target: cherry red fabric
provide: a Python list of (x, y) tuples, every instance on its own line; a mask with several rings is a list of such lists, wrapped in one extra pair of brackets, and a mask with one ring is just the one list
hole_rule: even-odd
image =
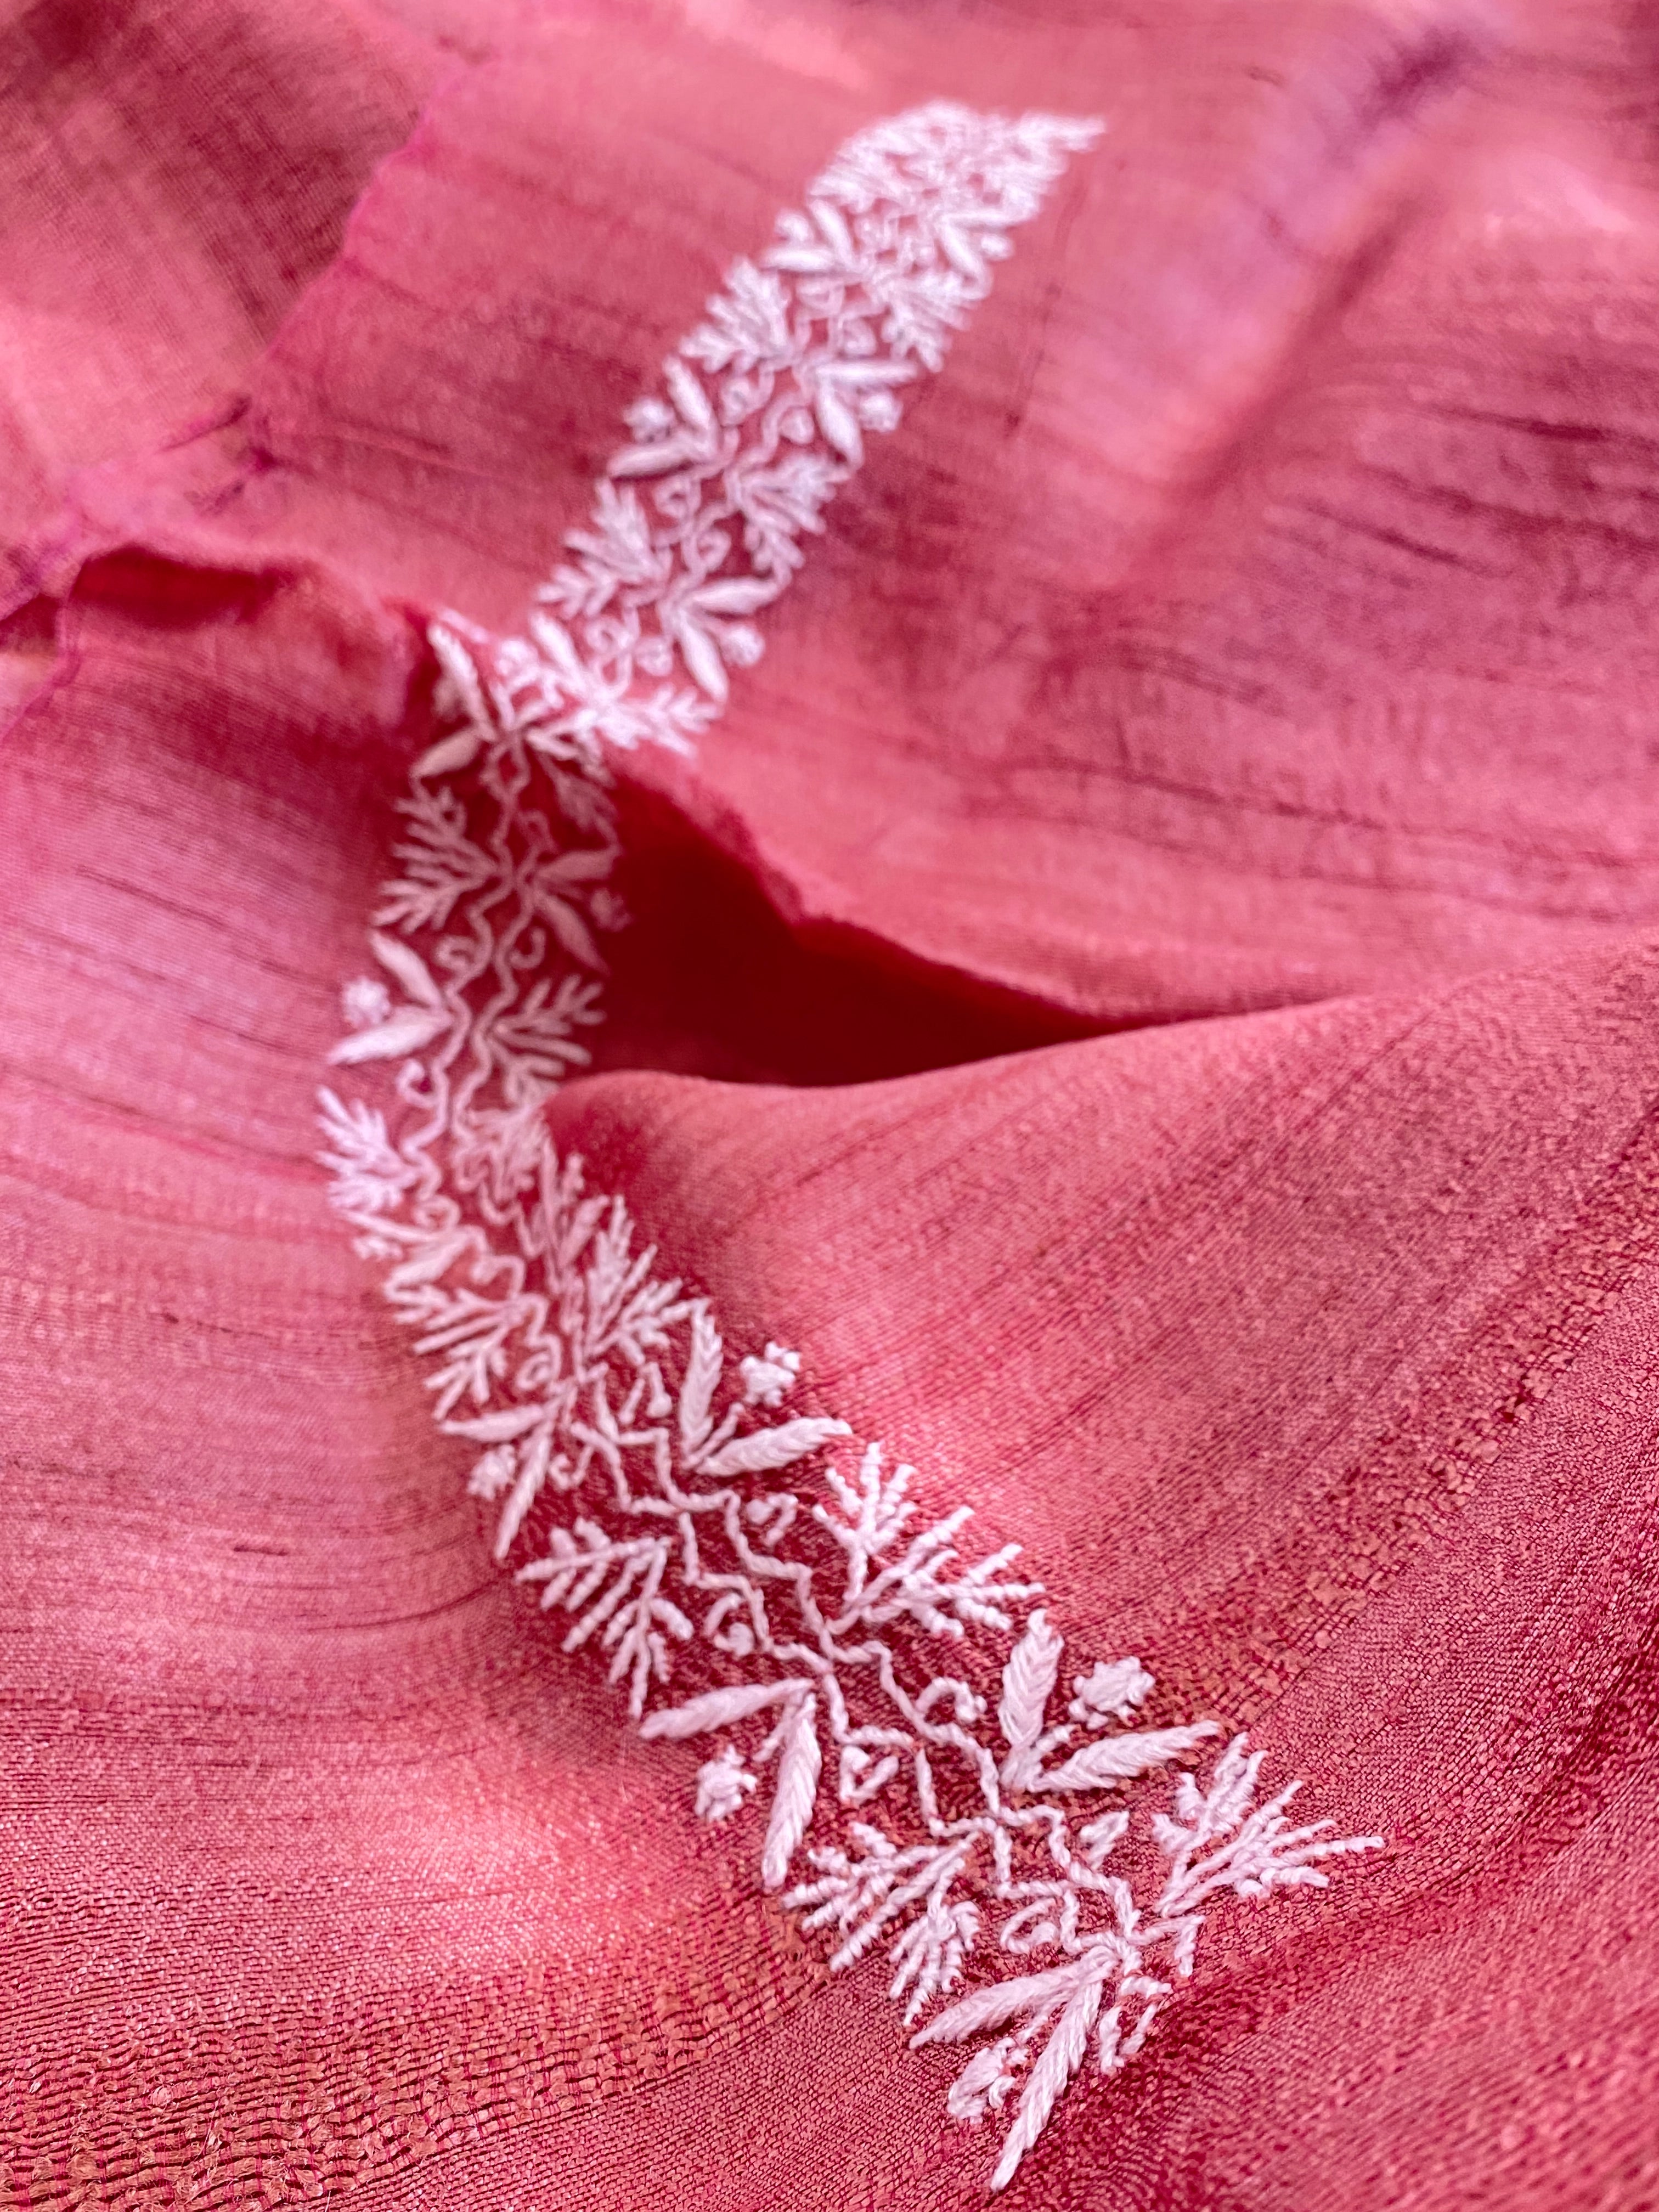
[(37, 3), (0, 27), (5, 552), (0, 1439), (6, 1462), (0, 1765), (9, 2002), (0, 2008), (0, 2170), (15, 2206), (282, 2204), (945, 2211), (983, 2202), (988, 2139), (946, 2121), (949, 2055), (906, 2051), (879, 1959), (843, 1977), (753, 1883), (751, 1839), (692, 1820), (684, 1748), (637, 1742), (611, 1692), (499, 1572), (403, 1339), (324, 1200), (312, 1101), (431, 704), (425, 614), (514, 623), (661, 356), (848, 131), (930, 94), (1106, 115), (950, 359), (846, 494), (696, 762), (621, 764), (627, 902), (597, 1072), (562, 1095), (551, 1121), (744, 1346), (798, 1345), (809, 1399), (915, 1462), (924, 1498), (1023, 1545), (1076, 1650), (1138, 1651), (1159, 1676), (1159, 1714), (1245, 1724), (1316, 1810), (1388, 1844), (1319, 1893), (1215, 1919), (1195, 1983), (1120, 2080), (1079, 2083), (1008, 2194), (1033, 2209), (1632, 2208), (1654, 2197), (1655, 1381), (1659, 1380), (1659, 778), (1650, 739), (1659, 52), (1626, 10), (1309, 5), (595, 8)]

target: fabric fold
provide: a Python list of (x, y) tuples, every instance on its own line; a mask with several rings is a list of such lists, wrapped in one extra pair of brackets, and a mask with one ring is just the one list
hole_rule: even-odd
[[(1181, 2212), (1559, 2212), (1650, 2201), (1659, 1250), (1659, 803), (1650, 753), (1655, 154), (1636, 109), (1653, 41), (1611, 8), (1176, 0), (1153, 20), (1070, 8), (495, 5), (40, 4), (0, 30), (15, 224), (1, 255), (1, 845), (0, 1442), (0, 1741), (13, 2003), (0, 2011), (0, 2185), (21, 2206), (290, 2203), (951, 2212), (973, 2203)], [(921, 199), (953, 159), (954, 215), (857, 233), (859, 175), (823, 165), (886, 116)], [(746, 505), (716, 481), (749, 432), (812, 465)]]

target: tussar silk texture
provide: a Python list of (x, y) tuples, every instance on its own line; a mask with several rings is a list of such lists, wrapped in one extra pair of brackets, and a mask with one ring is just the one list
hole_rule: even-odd
[(1134, 1653), (1150, 1727), (1246, 1729), (1298, 1817), (1383, 1847), (1206, 1928), (1197, 1970), (1133, 2063), (1060, 2104), (1006, 2193), (1031, 2212), (1630, 2212), (1659, 2203), (1659, 802), (1650, 705), (1659, 277), (1659, 52), (1635, 14), (1177, 2), (1125, 8), (39, 1), (0, 12), (0, 2203), (67, 2209), (359, 2203), (374, 2212), (960, 2212), (985, 2203), (997, 2123), (958, 2126), (946, 2109), (964, 2053), (908, 2046), (881, 1948), (831, 1973), (832, 1945), (761, 1887), (762, 1805), (695, 1814), (706, 1745), (641, 1741), (600, 1656), (495, 1565), (482, 1505), (315, 1159), (314, 1095), (398, 830), (392, 801), (442, 725), (427, 618), (450, 605), (507, 629), (586, 514), (622, 410), (836, 146), (872, 119), (941, 96), (1108, 123), (999, 265), (993, 296), (824, 517), (696, 757), (617, 756), (612, 765), (630, 927), (608, 943), (607, 1018), (539, 1125), (709, 1303), (735, 1354), (799, 1352), (801, 1416), (847, 1422), (914, 1463), (930, 1516), (971, 1504), (975, 1557), (1010, 1542), (1078, 1666)]
[(1186, 4), (1145, 21), (1127, 11), (921, 13), (702, 9), (680, 26), (559, 13), (441, 84), (355, 204), (337, 253), (249, 368), (234, 423), (81, 471), (40, 570), (137, 535), (197, 563), (327, 559), (370, 592), (510, 625), (586, 505), (619, 420), (736, 256), (756, 250), (817, 162), (861, 121), (930, 95), (1103, 113), (1108, 135), (1057, 186), (951, 359), (834, 507), (753, 670), (690, 768), (641, 768), (799, 929), (878, 939), (911, 964), (1019, 997), (1076, 1030), (1389, 988), (1589, 944), (1659, 915), (1655, 786), (1644, 703), (1653, 690), (1655, 155), (1629, 113), (1654, 76), (1641, 36), (1595, 9), (1497, 29), (1464, 8)]
[[(262, 2202), (352, 2185), (368, 2202), (768, 2204), (977, 2202), (975, 2139), (944, 2124), (932, 2062), (897, 2059), (870, 1972), (840, 1982), (690, 1816), (683, 1753), (621, 1735), (611, 1696), (486, 1565), (453, 1448), (434, 1443), (404, 1346), (317, 1198), (306, 1108), (374, 860), (381, 774), (396, 746), (409, 650), (396, 627), (305, 586), (227, 614), (129, 573), (90, 577), (70, 678), (12, 729), (6, 752), (7, 934), (8, 1943), (25, 2002), (8, 2014), (8, 2175), (16, 2203)], [(1170, 1702), (1251, 1723), (1279, 1765), (1390, 1841), (1385, 1860), (1328, 1896), (1217, 1928), (1215, 1960), (1145, 2069), (1060, 2121), (1021, 2191), (1034, 2204), (1641, 2203), (1650, 2190), (1651, 1664), (1659, 944), (1443, 988), (1073, 1043), (886, 1082), (800, 1092), (639, 1072), (571, 1086), (553, 1123), (744, 1333), (790, 1333), (824, 1402), (915, 1455), (943, 1496), (969, 1487), (989, 1535), (1025, 1540), (1078, 1641), (1139, 1650)]]

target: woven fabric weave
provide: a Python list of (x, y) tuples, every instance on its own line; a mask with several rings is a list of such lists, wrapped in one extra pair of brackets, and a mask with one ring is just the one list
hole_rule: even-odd
[(755, 1875), (764, 1805), (696, 1818), (698, 1744), (639, 1739), (599, 1659), (490, 1560), (491, 1528), (377, 1281), (329, 1209), (313, 1112), (416, 757), (441, 728), (427, 625), (447, 608), (495, 633), (520, 623), (665, 356), (850, 134), (928, 100), (1100, 118), (893, 436), (874, 440), (695, 757), (614, 757), (620, 932), (592, 1055), (544, 1121), (744, 1353), (799, 1350), (802, 1411), (884, 1440), (929, 1510), (969, 1503), (982, 1551), (1015, 1542), (1077, 1659), (1134, 1654), (1157, 1680), (1144, 1722), (1243, 1729), (1315, 1816), (1385, 1844), (1319, 1888), (1213, 1912), (1196, 1969), (1132, 2066), (1066, 2097), (1006, 2191), (1034, 2212), (1636, 2211), (1659, 2193), (1651, 2077), (1659, 1310), (1659, 780), (1649, 720), (1659, 393), (1659, 47), (1627, 9), (1177, 0), (1166, 7), (444, 4), (444, 0), (38, 1), (0, 18), (0, 943), (1, 1838), (0, 2172), (15, 2207), (278, 2205), (950, 2212), (984, 2203), (995, 2136), (948, 2115), (963, 2052), (907, 2045), (879, 1954), (847, 1970)]

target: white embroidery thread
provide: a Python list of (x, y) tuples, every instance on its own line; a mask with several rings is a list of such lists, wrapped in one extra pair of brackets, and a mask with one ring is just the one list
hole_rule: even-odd
[[(1035, 216), (1069, 155), (1094, 143), (1100, 124), (1040, 114), (1006, 119), (939, 101), (874, 125), (849, 140), (807, 191), (805, 210), (786, 212), (760, 262), (738, 261), (698, 325), (665, 362), (664, 388), (628, 410), (633, 442), (611, 458), (586, 526), (565, 539), (572, 556), (538, 592), (527, 636), (501, 647), (499, 674), (520, 708), (559, 738), (601, 738), (625, 749), (648, 741), (685, 752), (728, 696), (728, 668), (752, 665), (763, 647), (751, 618), (781, 592), (803, 562), (802, 537), (823, 531), (823, 509), (863, 461), (865, 433), (896, 428), (903, 386), (943, 364), (952, 335), (990, 291), (994, 264), (1012, 252), (1007, 232)], [(459, 735), (443, 771), (467, 757)]]
[[(1137, 2053), (1177, 1980), (1188, 1977), (1210, 1901), (1327, 1882), (1322, 1862), (1379, 1843), (1289, 1823), (1294, 1784), (1258, 1806), (1260, 1757), (1236, 1735), (1204, 1784), (1185, 1773), (1148, 1833), (1168, 1870), (1146, 1900), (1109, 1865), (1131, 1823), (1112, 1795), (1194, 1753), (1216, 1724), (1127, 1728), (1154, 1682), (1133, 1657), (1074, 1674), (1066, 1720), (1049, 1724), (1064, 1648), (1007, 1544), (975, 1559), (963, 1551), (968, 1508), (930, 1519), (909, 1493), (915, 1475), (830, 1416), (790, 1411), (800, 1355), (774, 1341), (732, 1366), (708, 1302), (658, 1276), (621, 1198), (588, 1194), (579, 1159), (557, 1158), (542, 1119), (547, 1098), (588, 1057), (580, 1034), (599, 1019), (599, 939), (626, 920), (609, 884), (617, 850), (600, 740), (688, 746), (759, 646), (746, 619), (783, 588), (829, 496), (860, 462), (862, 430), (892, 427), (898, 386), (942, 355), (1016, 224), (1097, 126), (1033, 116), (1010, 122), (940, 104), (873, 127), (842, 149), (759, 268), (743, 262), (666, 369), (668, 397), (633, 410), (635, 442), (617, 458), (525, 638), (495, 645), (458, 621), (432, 626), (446, 732), (413, 767), (397, 878), (385, 887), (369, 940), (382, 974), (347, 986), (338, 1064), (394, 1061), (405, 1121), (394, 1136), (380, 1107), (321, 1094), (334, 1197), (425, 1358), (439, 1428), (479, 1447), (469, 1488), (498, 1507), (495, 1556), (541, 1547), (517, 1570), (568, 1622), (563, 1649), (597, 1648), (646, 1738), (716, 1740), (692, 1784), (697, 1817), (722, 1823), (764, 1802), (760, 1878), (810, 1929), (834, 1931), (836, 1970), (884, 1945), (915, 2045), (995, 2038), (969, 2057), (948, 2094), (951, 2114), (972, 2124), (1018, 2094), (991, 2185), (1006, 2185), (1089, 2055), (1110, 2075)], [(922, 2016), (993, 1961), (1006, 1975)]]

